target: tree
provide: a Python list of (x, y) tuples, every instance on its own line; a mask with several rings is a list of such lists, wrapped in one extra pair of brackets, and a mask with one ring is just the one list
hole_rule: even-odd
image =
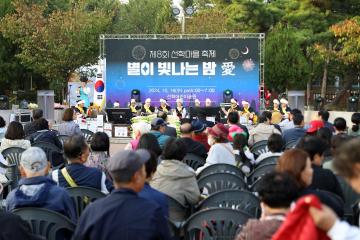
[(279, 90), (290, 89), (304, 89), (309, 77), (310, 67), (303, 53), (299, 40), (296, 36), (296, 29), (279, 25), (267, 37), (265, 53), (265, 82), (267, 86), (273, 86)]
[(0, 32), (14, 43), (19, 45), (20, 50), (16, 55), (25, 66), (40, 74), (48, 80), (52, 86), (56, 85), (57, 88), (64, 85), (71, 73), (81, 66), (97, 62), (97, 58), (99, 54), (98, 45), (99, 33), (105, 33), (112, 17), (100, 11), (86, 11), (82, 2), (67, 10), (56, 10), (47, 14), (48, 4), (28, 4), (24, 1), (14, 1), (15, 13), (5, 16), (0, 23)]

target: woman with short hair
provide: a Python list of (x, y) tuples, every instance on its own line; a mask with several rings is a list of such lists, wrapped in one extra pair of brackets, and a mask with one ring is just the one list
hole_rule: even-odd
[(14, 121), (9, 124), (9, 125), (5, 134), (5, 138), (2, 140), (0, 148), (0, 152), (1, 152), (6, 149), (12, 147), (17, 147), (26, 149), (30, 147), (31, 145), (30, 141), (29, 140), (25, 140), (25, 135), (22, 124), (18, 122)]
[(60, 135), (64, 135), (71, 136), (75, 134), (82, 134), (78, 124), (73, 121), (76, 120), (76, 113), (74, 109), (73, 108), (69, 108), (64, 111), (64, 112), (62, 120), (63, 120), (63, 123), (59, 124), (58, 129), (58, 131)]

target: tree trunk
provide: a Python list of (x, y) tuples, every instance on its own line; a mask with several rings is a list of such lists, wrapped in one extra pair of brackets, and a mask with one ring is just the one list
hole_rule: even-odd
[(321, 86), (321, 96), (324, 100), (325, 99), (326, 93), (327, 84), (328, 74), (328, 72), (329, 58), (328, 56), (324, 64), (323, 70), (323, 74)]
[(338, 108), (341, 101), (342, 100), (346, 97), (347, 97), (348, 92), (350, 91), (353, 83), (356, 78), (357, 74), (357, 72), (355, 68), (349, 67), (349, 68), (346, 72), (343, 82), (343, 87), (337, 94), (331, 103), (325, 105), (325, 109), (330, 110), (334, 110)]
[(310, 106), (311, 88), (312, 81), (310, 79), (307, 83), (306, 98), (306, 106), (309, 108), (307, 109), (311, 109), (308, 107)]

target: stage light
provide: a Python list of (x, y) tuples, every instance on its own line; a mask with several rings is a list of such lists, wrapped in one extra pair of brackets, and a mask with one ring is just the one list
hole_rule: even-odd
[(354, 96), (350, 96), (348, 99), (348, 106), (347, 110), (351, 112), (357, 112), (358, 108), (358, 97)]
[(136, 102), (141, 102), (140, 94), (140, 90), (136, 89), (133, 89), (131, 92), (131, 99), (135, 99)]
[(231, 90), (227, 89), (223, 92), (223, 102), (226, 103), (230, 103), (230, 102), (233, 97), (233, 92)]

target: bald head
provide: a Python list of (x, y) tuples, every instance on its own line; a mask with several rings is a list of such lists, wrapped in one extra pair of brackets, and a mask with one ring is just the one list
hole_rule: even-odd
[(189, 137), (190, 135), (190, 138), (193, 131), (192, 125), (189, 123), (185, 123), (181, 125), (180, 128), (180, 132), (182, 137)]

